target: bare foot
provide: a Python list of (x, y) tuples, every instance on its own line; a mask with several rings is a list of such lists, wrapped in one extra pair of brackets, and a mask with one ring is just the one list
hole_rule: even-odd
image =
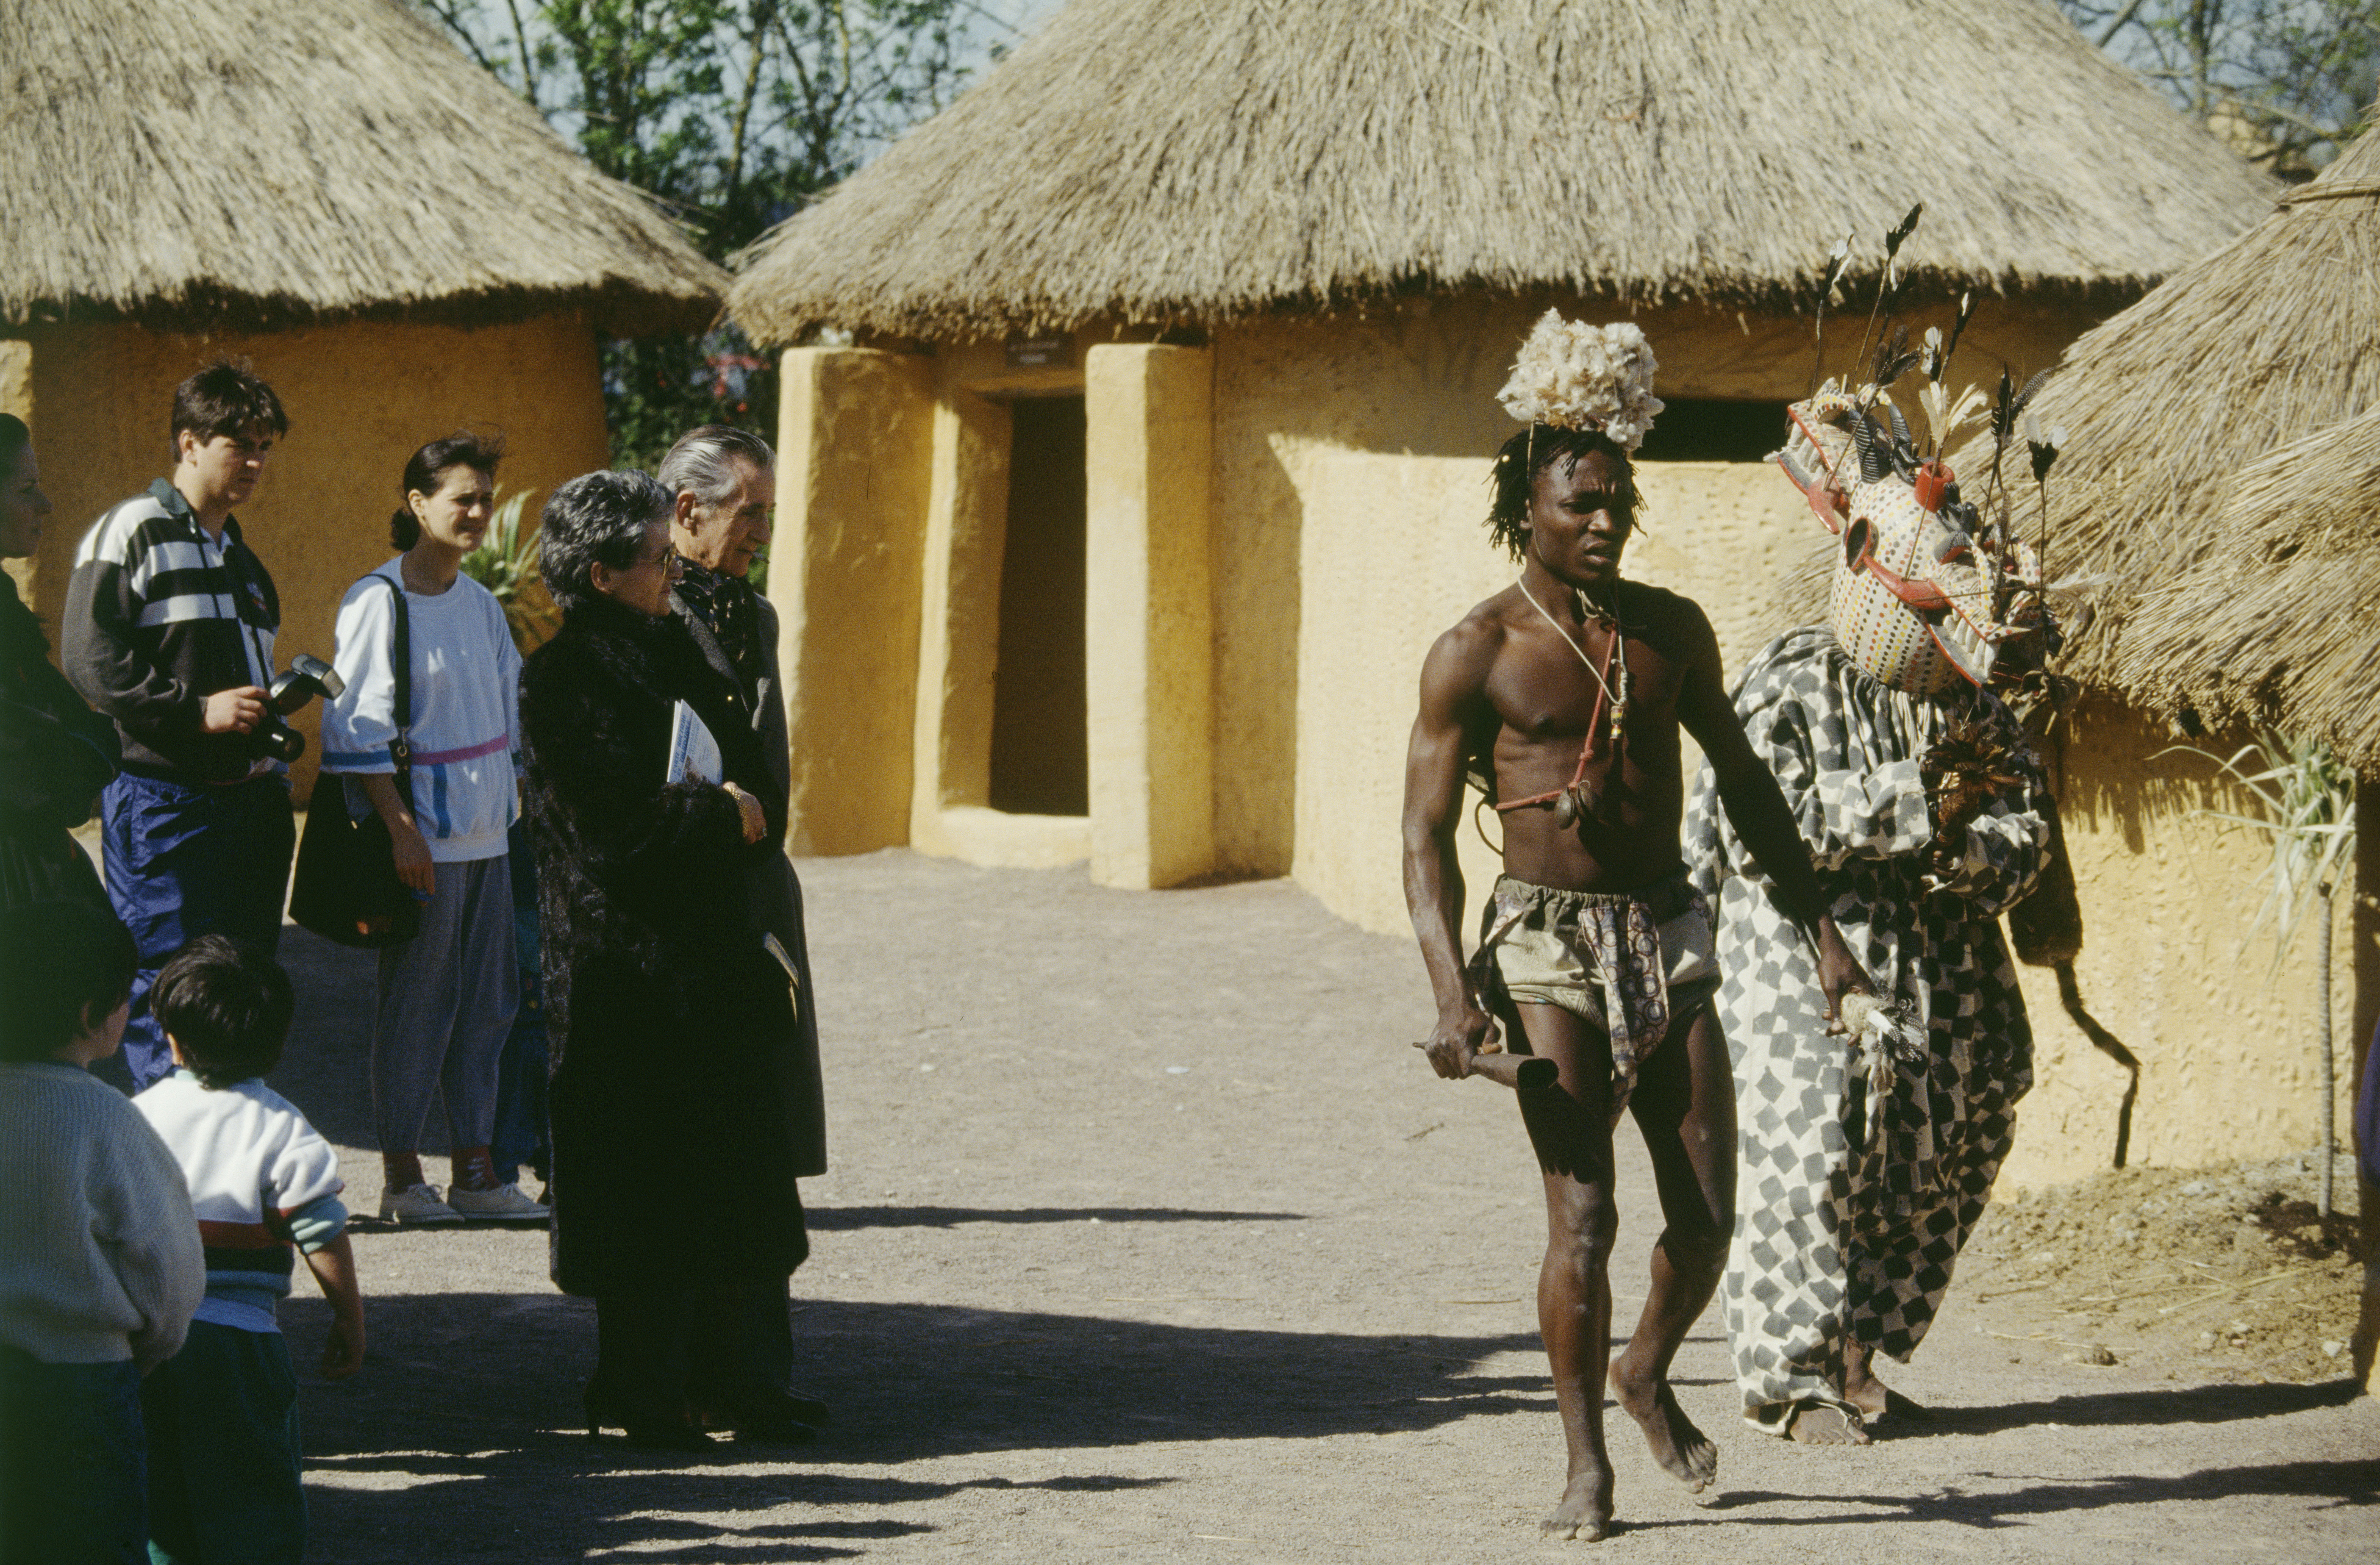
[(1838, 1408), (1821, 1403), (1799, 1404), (1789, 1417), (1787, 1428), (1791, 1438), (1799, 1443), (1822, 1446), (1865, 1446), (1872, 1442), (1860, 1423)]
[(1620, 1407), (1641, 1425), (1654, 1459), (1663, 1470), (1685, 1484), (1690, 1493), (1700, 1493), (1715, 1477), (1718, 1460), (1716, 1445), (1684, 1414), (1667, 1380), (1653, 1380), (1627, 1371), (1624, 1359), (1614, 1363), (1608, 1377), (1611, 1391)]
[(1873, 1422), (1889, 1415), (1896, 1419), (1921, 1423), (1933, 1417), (1930, 1409), (1892, 1389), (1873, 1375), (1871, 1353), (1855, 1351), (1846, 1353), (1843, 1385), (1844, 1400), (1858, 1408), (1866, 1421)]
[(1609, 1535), (1611, 1522), (1613, 1474), (1607, 1464), (1574, 1473), (1560, 1503), (1541, 1524), (1541, 1537), (1552, 1541), (1600, 1541)]

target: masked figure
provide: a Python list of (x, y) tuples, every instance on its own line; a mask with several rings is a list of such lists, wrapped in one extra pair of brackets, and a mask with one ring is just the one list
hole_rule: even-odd
[(1733, 1063), (1741, 1133), (1736, 1222), (1721, 1296), (1746, 1417), (1767, 1431), (1820, 1443), (1859, 1443), (1887, 1407), (1915, 1413), (1869, 1373), (1877, 1350), (1905, 1362), (1925, 1335), (2012, 1139), (2014, 1104), (2031, 1086), (2031, 1033), (1997, 915), (2026, 893), (2043, 868), (2050, 840), (2044, 779), (2016, 722), (1990, 689), (1995, 676), (2037, 661), (2049, 632), (2033, 552), (1985, 526), (1939, 461), (1921, 462), (1888, 400), (1861, 402), (1831, 388), (1791, 409), (1789, 443), (1776, 457), (1837, 540), (1828, 625), (1789, 631), (1754, 657), (1731, 697), (1749, 741), (1773, 770), (1817, 868), (1835, 922), (1874, 981), (1879, 1003), (1844, 1005), (1848, 1035), (1830, 1031), (1812, 952), (1777, 905), (1775, 887), (1722, 818), (1707, 768), (1698, 781), (1685, 834), (1694, 881), (1718, 907), (1718, 1010)]

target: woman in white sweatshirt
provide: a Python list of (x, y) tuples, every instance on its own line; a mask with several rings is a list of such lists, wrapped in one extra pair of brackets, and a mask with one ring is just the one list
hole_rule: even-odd
[[(518, 999), (505, 831), (517, 816), (516, 704), (519, 659), (499, 601), (459, 568), (489, 530), (503, 442), (464, 432), (429, 443), (412, 456), (402, 478), (406, 503), (392, 517), (392, 545), (404, 552), (351, 587), (337, 613), (335, 664), (347, 687), (324, 711), (322, 772), (345, 778), (347, 808), (377, 811), (388, 830), (396, 873), (424, 904), (414, 939), (382, 949), (371, 1068), (373, 1105), (385, 1176), (380, 1215), (405, 1224), (542, 1217), (546, 1209), (495, 1176), (490, 1153), (500, 1056)], [(393, 629), (399, 589), (410, 631), (410, 790), (399, 792)], [(423, 1175), (419, 1145), (432, 1098), (442, 1101), (452, 1150), (451, 1180), (443, 1199)], [(316, 808), (336, 802), (318, 789)]]

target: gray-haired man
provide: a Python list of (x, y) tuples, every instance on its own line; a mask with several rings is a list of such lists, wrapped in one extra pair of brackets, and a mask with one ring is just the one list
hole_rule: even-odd
[[(791, 784), (788, 729), (777, 664), (779, 622), (776, 611), (745, 576), (771, 535), (774, 507), (774, 452), (760, 437), (731, 427), (709, 424), (681, 436), (660, 465), (658, 478), (674, 495), (672, 542), (686, 569), (670, 601), (710, 665), (733, 688), (738, 707), (760, 740), (777, 797), (766, 802), (772, 813), (783, 811)], [(793, 1045), (775, 1059), (788, 1108), (796, 1175), (817, 1177), (827, 1171), (818, 1037), (798, 880), (790, 862), (781, 855), (752, 871), (749, 890), (759, 920), (783, 945), (798, 973), (797, 1025)], [(749, 1334), (755, 1380), (772, 1389), (784, 1387), (792, 1371), (793, 1350), (789, 1314), (781, 1302), (767, 1310)], [(806, 1405), (796, 1417), (824, 1416), (824, 1407), (810, 1399), (796, 1399)]]

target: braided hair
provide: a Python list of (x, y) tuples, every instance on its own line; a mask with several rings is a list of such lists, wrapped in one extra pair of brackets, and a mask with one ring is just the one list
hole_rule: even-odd
[(1589, 453), (1601, 452), (1616, 460), (1626, 477), (1628, 506), (1634, 512), (1641, 498), (1630, 453), (1601, 431), (1539, 423), (1512, 435), (1499, 450), (1490, 473), (1492, 502), (1488, 520), (1493, 540), (1506, 549), (1516, 563), (1525, 558), (1530, 530), (1529, 511), (1536, 476), (1560, 461), (1566, 473)]

